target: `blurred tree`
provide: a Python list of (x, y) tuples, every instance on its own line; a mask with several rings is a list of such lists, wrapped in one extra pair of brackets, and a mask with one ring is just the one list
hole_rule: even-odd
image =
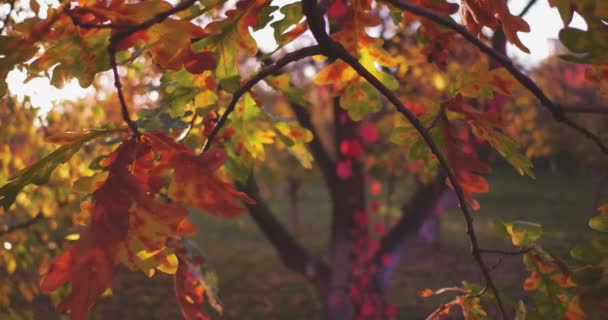
[[(504, 97), (528, 90), (562, 127), (569, 126), (599, 152), (591, 157), (604, 164), (608, 147), (596, 131), (604, 128), (573, 120), (564, 104), (583, 102), (570, 95), (553, 99), (504, 55), (505, 40), (528, 52), (516, 33), (530, 31), (530, 25), (509, 11), (505, 0), (486, 2), (464, 0), (459, 4), (436, 0), (322, 1), (307, 0), (278, 6), (267, 0), (242, 0), (237, 2), (188, 0), (175, 4), (159, 0), (126, 2), (81, 0), (54, 4), (34, 0), (9, 2), (0, 33), (0, 95), (6, 96), (2, 130), (7, 130), (0, 190), (6, 238), (2, 255), (9, 274), (28, 273), (32, 264), (41, 264), (39, 289), (59, 301), (57, 309), (77, 320), (86, 319), (89, 309), (112, 286), (117, 263), (152, 277), (157, 271), (173, 275), (178, 303), (186, 319), (204, 319), (223, 310), (215, 296), (214, 276), (206, 267), (205, 260), (187, 238), (197, 232), (188, 219), (192, 211), (230, 219), (247, 210), (289, 268), (307, 278), (317, 289), (324, 319), (394, 319), (396, 310), (386, 302), (385, 291), (406, 244), (435, 210), (445, 188), (452, 188), (463, 216), (474, 262), (479, 266), (485, 284), (424, 290), (420, 295), (453, 294), (455, 299), (440, 306), (428, 319), (440, 319), (458, 305), (466, 319), (489, 319), (480, 302), (496, 302), (498, 318), (584, 319), (607, 311), (606, 234), (601, 234), (571, 250), (569, 257), (559, 257), (537, 243), (543, 232), (541, 225), (525, 221), (503, 222), (496, 227), (518, 247), (514, 252), (485, 248), (476, 235), (471, 210), (480, 210), (474, 194), (488, 192), (489, 150), (494, 150), (520, 174), (534, 177), (531, 160), (520, 152), (520, 141), (527, 143), (525, 130), (537, 130), (534, 111), (511, 112), (519, 127), (508, 124), (503, 117)], [(332, 204), (328, 259), (312, 255), (279, 223), (260, 194), (253, 172), (264, 163), (286, 170), (291, 179), (300, 174), (283, 163), (279, 151), (287, 152), (307, 169), (313, 160), (324, 179)], [(588, 66), (584, 76), (605, 94), (608, 32), (605, 22), (608, 11), (602, 0), (550, 0), (565, 21), (559, 39), (573, 53), (562, 58)], [(30, 78), (47, 76), (56, 88), (75, 77), (83, 87), (97, 85), (96, 99), (64, 104), (42, 119), (32, 107), (11, 97), (5, 79), (16, 67)], [(484, 258), (488, 254), (521, 255), (530, 274), (523, 284), (525, 290), (534, 291), (534, 308), (527, 310), (524, 303), (503, 296)], [(382, 180), (387, 180), (387, 197), (391, 200), (397, 179), (414, 185), (397, 218), (383, 225), (374, 223)], [(1, 288), (5, 313), (16, 317), (10, 298), (32, 300), (37, 291), (30, 274), (17, 279), (17, 286)], [(262, 53), (250, 32), (269, 27), (274, 31), (277, 52)], [(26, 245), (44, 217), (48, 225), (37, 240), (40, 253), (27, 253)], [(595, 231), (608, 232), (607, 206), (588, 223)], [(77, 226), (68, 249), (53, 232), (67, 227), (68, 221)], [(586, 20), (588, 31), (568, 27), (575, 11)], [(563, 75), (572, 82), (582, 81), (580, 69)], [(485, 28), (494, 31), (492, 46), (486, 44)], [(460, 9), (463, 26), (449, 17)], [(102, 90), (113, 83), (112, 95)], [(59, 290), (68, 282), (70, 293)], [(48, 143), (60, 145), (52, 153)]]

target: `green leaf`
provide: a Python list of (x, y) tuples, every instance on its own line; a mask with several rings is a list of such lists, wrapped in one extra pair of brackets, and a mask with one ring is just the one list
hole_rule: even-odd
[(503, 221), (495, 219), (492, 219), (491, 224), (492, 224), (492, 228), (498, 235), (506, 237), (511, 237), (511, 236), (507, 230), (506, 225), (507, 224)]
[(416, 160), (425, 159), (429, 152), (429, 149), (423, 139), (418, 139), (411, 147), (409, 151), (409, 156), (410, 160)]
[(571, 278), (573, 282), (579, 285), (586, 286), (590, 286), (594, 285), (598, 283), (602, 280), (603, 276), (603, 268), (598, 266), (584, 266), (573, 271)]
[(404, 145), (411, 144), (418, 138), (419, 134), (412, 126), (401, 126), (395, 128), (392, 133), (390, 139), (394, 143), (400, 145)]
[(543, 233), (543, 229), (541, 225), (536, 223), (525, 221), (521, 221), (519, 220), (508, 223), (505, 223), (506, 228), (507, 232), (511, 235), (512, 243), (516, 246), (524, 247), (532, 245), (533, 243), (541, 237)]
[(226, 91), (230, 93), (232, 93), (236, 91), (236, 90), (240, 85), (240, 75), (237, 74), (237, 75), (225, 77), (226, 78), (221, 78), (220, 82), (220, 86)]
[(605, 215), (599, 215), (594, 217), (590, 219), (588, 223), (591, 228), (598, 231), (603, 232), (608, 232), (608, 215), (603, 214)]
[(106, 29), (92, 30), (82, 31), (84, 34), (73, 34), (72, 36), (56, 40), (49, 43), (47, 48), (42, 56), (35, 60), (29, 67), (28, 71), (32, 74), (38, 74), (46, 72), (54, 66), (51, 84), (56, 87), (62, 88), (65, 82), (73, 78), (77, 78), (81, 87), (87, 87), (91, 85), (97, 73), (110, 69), (109, 58), (107, 52), (109, 41), (110, 30)]
[(303, 14), (301, 9), (301, 5), (298, 1), (281, 7), (280, 12), (284, 15), (283, 19), (274, 22), (270, 25), (274, 30), (274, 36), (277, 43), (281, 43), (283, 39), (282, 35), (292, 26), (300, 22), (303, 18)]
[(379, 111), (381, 108), (381, 100), (379, 99), (377, 91), (369, 83), (361, 79), (359, 79), (348, 86), (340, 99), (340, 105), (347, 110), (351, 119), (358, 121), (362, 119), (365, 114)]
[(100, 130), (94, 130), (69, 144), (64, 145), (29, 167), (24, 169), (9, 179), (7, 183), (0, 188), (0, 203), (6, 212), (15, 201), (18, 194), (25, 186), (32, 184), (40, 186), (47, 183), (52, 173), (58, 165), (67, 162), (85, 143), (94, 139), (118, 131), (115, 129), (104, 129)]
[(289, 102), (294, 103), (300, 106), (304, 107), (308, 107), (312, 104), (306, 99), (304, 89), (293, 86), (291, 82), (291, 76), (286, 73), (278, 76), (269, 76), (265, 78), (265, 82), (274, 89), (281, 92)]
[(570, 250), (570, 255), (574, 258), (580, 261), (593, 264), (599, 263), (602, 259), (602, 255), (593, 247), (591, 243), (586, 243), (579, 245)]
[(14, 69), (16, 65), (20, 64), (32, 58), (38, 52), (38, 48), (24, 39), (15, 37), (0, 36), (0, 97), (2, 97), (7, 91), (6, 77), (10, 71)]
[(568, 27), (563, 29), (559, 32), (559, 38), (562, 43), (571, 51), (575, 53), (585, 53), (589, 51), (594, 44), (592, 39), (589, 33), (583, 30)]

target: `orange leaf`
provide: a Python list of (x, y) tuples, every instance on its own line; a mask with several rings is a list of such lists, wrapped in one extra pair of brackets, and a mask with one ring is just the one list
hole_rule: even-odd
[(428, 297), (434, 294), (434, 291), (430, 289), (429, 290), (428, 288), (423, 290), (418, 293), (420, 297)]
[(485, 26), (495, 30), (501, 25), (504, 32), (506, 39), (513, 44), (526, 53), (530, 53), (529, 49), (521, 42), (517, 35), (517, 32), (529, 32), (530, 28), (527, 22), (521, 18), (510, 13), (505, 0), (495, 0), (491, 1), (475, 0), (462, 0), (461, 11), (461, 15), (464, 23), (470, 32), (478, 36), (482, 35), (482, 28)]
[(247, 203), (255, 203), (247, 195), (234, 189), (228, 182), (220, 178), (214, 173), (219, 163), (223, 163), (226, 158), (224, 151), (212, 151), (204, 154), (198, 157), (183, 152), (175, 154), (171, 159), (169, 164), (174, 170), (174, 178), (169, 188), (169, 196), (176, 201), (201, 210), (211, 214), (228, 218), (236, 216), (247, 211), (236, 201), (241, 200)]

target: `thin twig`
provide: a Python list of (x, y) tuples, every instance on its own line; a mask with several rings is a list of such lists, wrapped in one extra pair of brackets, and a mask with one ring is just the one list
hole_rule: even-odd
[(137, 125), (130, 117), (125, 97), (123, 92), (117, 65), (116, 59), (116, 55), (115, 42), (110, 40), (110, 44), (108, 47), (108, 52), (111, 66), (113, 73), (114, 78), (114, 82), (121, 107), (122, 118), (127, 124), (130, 129), (135, 136), (138, 137), (139, 133)]
[(235, 90), (232, 99), (225, 112), (221, 116), (211, 132), (208, 136), (203, 152), (207, 151), (210, 147), (213, 140), (220, 130), (225, 124), (229, 115), (234, 109), (241, 96), (247, 92), (260, 81), (276, 72), (288, 64), (310, 56), (321, 54), (321, 50), (319, 46), (309, 46), (287, 54), (278, 60), (273, 64), (265, 67), (254, 76), (248, 80)]
[(445, 116), (445, 104), (442, 104), (438, 113), (426, 129), (430, 131), (433, 127), (434, 128), (438, 121)]
[(427, 144), (445, 172), (458, 198), (460, 205), (466, 224), (466, 233), (468, 234), (471, 246), (471, 252), (475, 260), (479, 266), (485, 279), (487, 285), (492, 291), (495, 297), (503, 319), (507, 319), (507, 314), (497, 288), (494, 283), (489, 270), (487, 266), (483, 260), (479, 251), (479, 246), (476, 234), (474, 229), (472, 216), (465, 201), (464, 193), (462, 187), (452, 171), (443, 155), (437, 146), (433, 141), (428, 131), (411, 111), (407, 109), (394, 92), (389, 89), (363, 66), (340, 44), (331, 39), (325, 31), (325, 22), (316, 4), (315, 0), (302, 0), (302, 10), (309, 24), (309, 28), (315, 37), (325, 55), (329, 58), (339, 58), (351, 66), (358, 74), (364, 78), (389, 100), (401, 114), (407, 118)]
[(409, 3), (398, 0), (380, 0), (418, 16), (424, 17), (453, 30), (463, 36), (464, 38), (477, 47), (485, 54), (496, 61), (501, 65), (519, 82), (538, 99), (545, 108), (549, 110), (555, 120), (564, 124), (572, 128), (594, 142), (604, 153), (608, 154), (608, 146), (596, 135), (584, 127), (574, 122), (566, 117), (564, 110), (561, 106), (552, 102), (538, 85), (531, 79), (517, 68), (510, 59), (486, 44), (468, 31), (465, 27), (448, 18), (438, 15), (433, 12), (421, 7), (413, 5)]
[(514, 251), (510, 251), (494, 249), (479, 249), (480, 253), (491, 254), (495, 254), (509, 256), (516, 256), (524, 254), (529, 252), (534, 249), (530, 246), (529, 248), (525, 248), (520, 250)]
[(538, 0), (530, 0), (520, 13), (520, 14), (517, 16), (522, 17), (528, 13), (529, 11), (537, 1)]
[(4, 236), (13, 232), (21, 229), (25, 229), (36, 223), (44, 218), (44, 216), (40, 211), (36, 216), (19, 224), (18, 224), (11, 226), (5, 226), (3, 230), (0, 230), (0, 237)]

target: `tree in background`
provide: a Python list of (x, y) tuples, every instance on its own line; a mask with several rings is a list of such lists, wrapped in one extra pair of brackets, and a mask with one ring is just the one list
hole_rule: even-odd
[[(248, 211), (289, 268), (307, 278), (316, 287), (325, 319), (379, 319), (395, 317), (394, 308), (386, 303), (385, 291), (406, 243), (435, 208), (446, 186), (453, 190), (463, 216), (474, 262), (478, 265), (485, 284), (422, 291), (423, 296), (452, 292), (456, 297), (428, 317), (437, 320), (458, 306), (467, 320), (489, 318), (480, 300), (497, 303), (496, 317), (583, 319), (607, 311), (606, 239), (603, 233), (573, 249), (569, 257), (559, 257), (536, 243), (543, 231), (539, 225), (520, 221), (502, 223), (499, 228), (513, 240), (514, 252), (483, 247), (476, 235), (471, 211), (481, 209), (473, 194), (487, 192), (488, 152), (478, 145), (488, 145), (521, 174), (533, 176), (531, 161), (519, 149), (518, 135), (503, 121), (502, 98), (521, 91), (529, 91), (557, 122), (572, 129), (567, 134), (584, 136), (604, 160), (608, 148), (594, 129), (573, 120), (564, 104), (579, 100), (555, 101), (504, 55), (505, 40), (528, 52), (516, 35), (531, 28), (521, 17), (510, 13), (504, 0), (489, 2), (464, 0), (459, 4), (442, 1), (303, 1), (278, 6), (266, 0), (218, 1), (185, 1), (174, 5), (164, 1), (71, 1), (45, 8), (37, 1), (11, 3), (0, 34), (0, 77), (17, 68), (31, 77), (48, 77), (57, 88), (75, 77), (82, 87), (114, 83), (114, 92), (89, 104), (66, 105), (42, 120), (28, 104), (9, 97), (5, 81), (0, 86), (6, 107), (2, 117), (5, 143), (0, 194), (7, 240), (3, 254), (10, 275), (40, 263), (40, 290), (62, 300), (56, 308), (76, 319), (85, 319), (90, 308), (112, 284), (118, 263), (151, 276), (156, 272), (173, 274), (178, 304), (187, 319), (208, 319), (203, 303), (222, 313), (203, 261), (187, 238), (197, 232), (188, 215), (198, 211), (227, 219)], [(313, 256), (278, 222), (260, 194), (253, 172), (267, 159), (270, 145), (287, 152), (307, 168), (313, 159), (327, 187), (332, 205), (328, 259)], [(565, 26), (560, 33), (560, 41), (575, 54), (563, 57), (586, 66), (586, 77), (605, 94), (608, 35), (605, 19), (608, 14), (602, 0), (548, 1), (560, 11)], [(530, 273), (523, 287), (535, 293), (535, 308), (527, 308), (523, 302), (512, 303), (500, 291), (484, 255), (521, 255)], [(373, 227), (371, 213), (379, 208), (368, 197), (379, 193), (376, 174), (415, 180), (411, 197), (403, 204), (400, 216), (380, 230)], [(268, 26), (274, 30), (277, 53), (261, 53), (250, 33)], [(18, 290), (3, 286), (3, 305), (11, 313), (9, 296), (32, 297), (37, 290), (30, 273)], [(72, 244), (64, 249), (60, 239), (47, 241), (57, 229), (70, 223), (75, 225)], [(595, 231), (608, 232), (607, 206), (588, 222)], [(40, 233), (36, 254), (27, 251), (31, 225)], [(588, 31), (568, 27), (575, 11), (586, 20)], [(492, 46), (485, 43), (484, 26), (495, 31)], [(310, 68), (317, 74), (309, 80), (299, 68)], [(460, 10), (463, 26), (448, 16)], [(45, 217), (49, 227), (39, 232), (37, 222)], [(69, 282), (71, 289), (67, 295), (59, 289)], [(41, 150), (34, 165), (32, 150)], [(48, 151), (49, 142), (60, 146)]]

